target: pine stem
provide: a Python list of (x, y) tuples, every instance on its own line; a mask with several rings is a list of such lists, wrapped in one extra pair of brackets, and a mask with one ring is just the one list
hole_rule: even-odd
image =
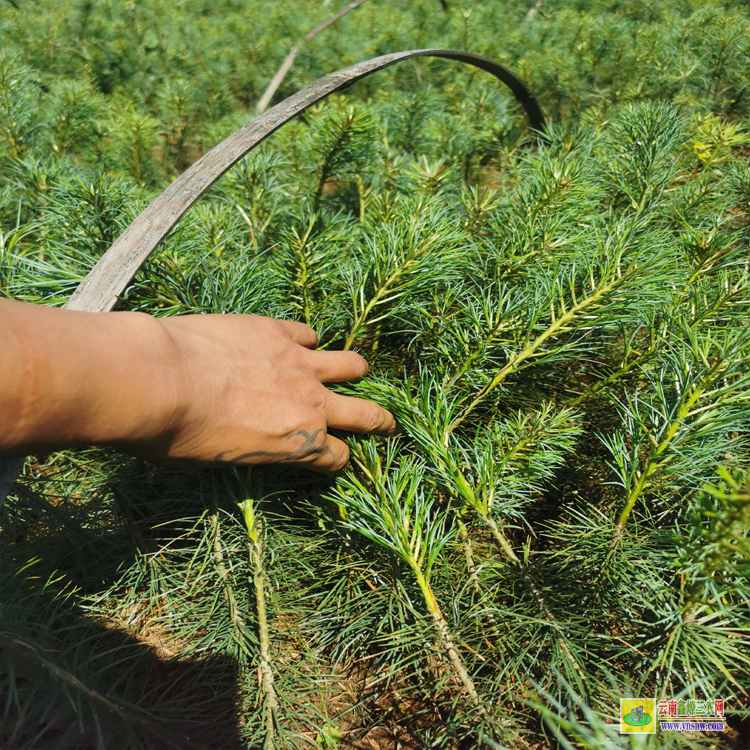
[(306, 324), (310, 326), (312, 317), (312, 309), (310, 283), (310, 268), (308, 264), (308, 254), (306, 251), (308, 241), (316, 220), (316, 215), (314, 214), (303, 236), (300, 238), (295, 252), (297, 261), (297, 273), (293, 283), (300, 296), (301, 311)]
[(654, 344), (628, 364), (623, 366), (615, 372), (597, 382), (570, 403), (570, 407), (575, 407), (587, 400), (603, 389), (609, 386), (629, 373), (636, 367), (645, 362), (656, 353), (657, 347)]
[[(274, 750), (275, 746), (277, 712), (279, 707), (278, 698), (275, 688), (266, 602), (265, 575), (263, 565), (263, 547), (262, 522), (256, 511), (252, 497), (246, 488), (250, 484), (252, 468), (248, 469), (243, 489), (244, 501), (237, 503), (245, 523), (248, 540), (248, 546), (253, 574), (253, 586), (255, 595), (259, 644), (260, 648), (260, 690), (265, 712), (265, 733), (264, 750)], [(257, 484), (255, 490), (260, 490)]]
[(241, 215), (248, 226), (254, 251), (257, 256), (259, 248), (253, 227), (253, 222), (247, 214), (238, 203), (236, 206)]
[[(552, 612), (544, 596), (539, 590), (529, 574), (527, 568), (515, 553), (510, 543), (478, 499), (474, 490), (458, 467), (446, 456), (446, 466), (455, 479), (462, 495), (470, 508), (474, 510), (488, 529), (504, 555), (521, 575), (521, 580), (533, 598), (539, 610), (555, 631), (558, 644), (560, 648), (570, 660), (584, 685), (586, 682), (585, 673), (575, 658), (565, 640), (566, 636), (561, 626)], [(463, 530), (469, 535), (464, 525)]]
[(264, 574), (261, 536), (262, 528), (260, 520), (256, 518), (255, 527), (258, 536), (249, 542), (250, 553), (253, 566), (253, 580), (255, 593), (260, 647), (261, 690), (264, 697), (266, 717), (266, 733), (265, 746), (266, 750), (274, 750), (275, 726), (275, 719), (278, 708), (278, 698), (275, 690), (274, 679), (270, 649), (270, 641), (265, 594), (265, 578)]
[(464, 554), (467, 570), (469, 574), (469, 582), (472, 586), (478, 595), (482, 596), (483, 593), (479, 584), (478, 575), (473, 553), (472, 541), (466, 526), (460, 518), (457, 519), (457, 524), (459, 531), (459, 536)]
[[(467, 528), (459, 516), (457, 522), (459, 536), (466, 563), (467, 570), (469, 574), (469, 582), (472, 587), (478, 596), (480, 600), (484, 600), (486, 593), (482, 589), (479, 578), (473, 551), (472, 540)], [(493, 613), (490, 610), (486, 615), (490, 625), (490, 634), (497, 642), (501, 650), (503, 651), (502, 640), (497, 621)], [(496, 646), (487, 640), (485, 634), (485, 640), (490, 647), (496, 650)]]
[(373, 337), (371, 349), (370, 348), (371, 355), (375, 355), (379, 347), (380, 340), (382, 332), (382, 320), (377, 326)]
[(359, 204), (359, 220), (362, 225), (365, 221), (367, 206), (366, 189), (362, 175), (357, 175), (356, 179)]
[(368, 319), (375, 307), (392, 296), (394, 289), (402, 278), (417, 264), (419, 258), (429, 247), (432, 242), (428, 241), (422, 245), (407, 252), (402, 265), (398, 266), (378, 287), (368, 303), (364, 305), (364, 292), (360, 289), (360, 300), (363, 305), (362, 313), (355, 315), (354, 322), (346, 339), (343, 349), (348, 351), (352, 347), (357, 337), (367, 325)]
[(367, 304), (361, 314), (355, 317), (354, 323), (345, 341), (344, 350), (349, 350), (353, 345), (357, 337), (366, 324), (367, 319), (374, 308), (388, 293), (388, 283), (394, 280), (398, 272), (394, 272), (384, 284), (380, 288)]
[(218, 511), (214, 509), (211, 516), (211, 522), (214, 538), (213, 542), (214, 562), (221, 579), (229, 610), (230, 618), (234, 627), (236, 642), (245, 656), (250, 656), (250, 651), (245, 642), (245, 636), (246, 624), (240, 612), (230, 581), (230, 575), (224, 562), (223, 547), (221, 540), (220, 522), (218, 516)]
[(432, 590), (422, 571), (414, 560), (408, 560), (414, 573), (437, 632), (440, 645), (448, 657), (455, 673), (463, 685), (474, 705), (483, 719), (489, 721), (489, 716), (472, 680), (452, 639), (449, 628), (442, 614), (441, 610)]
[(325, 185), (327, 183), (333, 172), (333, 168), (331, 164), (331, 158), (340, 145), (344, 138), (343, 134), (324, 163), (321, 169), (321, 174), (314, 199), (313, 209), (316, 213), (319, 209), (320, 203)]
[(566, 655), (584, 684), (586, 683), (586, 676), (584, 671), (571, 651), (566, 641), (566, 636), (563, 629), (552, 612), (545, 598), (538, 588), (529, 574), (527, 568), (515, 553), (508, 540), (491, 517), (487, 515), (480, 516), (498, 545), (511, 563), (520, 573), (522, 582), (531, 595), (543, 616), (555, 631), (558, 644), (560, 648)]

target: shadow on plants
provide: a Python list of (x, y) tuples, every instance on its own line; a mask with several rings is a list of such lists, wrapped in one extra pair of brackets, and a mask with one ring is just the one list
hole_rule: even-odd
[[(57, 612), (55, 622), (38, 626), (27, 618), (29, 608), (3, 606), (5, 629), (0, 634), (0, 691), (3, 695), (2, 746), (10, 750), (17, 748), (65, 748), (122, 750), (134, 748), (229, 749), (241, 747), (236, 718), (236, 663), (229, 657), (215, 655), (193, 661), (164, 657), (158, 649), (120, 631), (67, 611)], [(54, 593), (29, 597), (36, 617), (39, 606), (55, 608)]]
[[(76, 506), (72, 497), (52, 494), (61, 484), (39, 492), (45, 481), (19, 484), (3, 512), (0, 589), (0, 746), (9, 750), (16, 748), (237, 748), (242, 746), (238, 726), (238, 664), (231, 654), (202, 652), (178, 658), (171, 650), (167, 601), (150, 601), (148, 587), (123, 587), (122, 571), (135, 568), (147, 572), (156, 570), (154, 552), (163, 558), (165, 554), (150, 526), (186, 510), (185, 503), (161, 502), (146, 503), (148, 487), (173, 487), (173, 498), (187, 472), (155, 468), (132, 461), (92, 493), (92, 502)], [(119, 619), (106, 624), (97, 617), (97, 600), (114, 594), (125, 602)], [(140, 618), (154, 603), (167, 617)]]

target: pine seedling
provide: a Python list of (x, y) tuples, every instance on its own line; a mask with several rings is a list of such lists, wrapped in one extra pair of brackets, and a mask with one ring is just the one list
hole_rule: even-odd
[(63, 160), (56, 159), (49, 155), (39, 156), (32, 153), (21, 159), (12, 161), (8, 166), (8, 181), (7, 188), (10, 188), (10, 197), (15, 198), (16, 208), (14, 217), (15, 221), (37, 219), (47, 205), (51, 193), (72, 177), (70, 165)]
[(609, 154), (611, 159), (605, 177), (606, 181), (611, 184), (613, 201), (638, 213), (653, 207), (666, 190), (674, 181), (680, 167), (679, 161), (675, 159), (675, 153), (686, 141), (685, 122), (678, 109), (668, 103), (650, 104), (630, 105), (623, 110), (616, 125), (610, 132)]
[[(616, 551), (629, 516), (644, 492), (666, 471), (665, 482), (670, 473), (685, 482), (693, 471), (700, 468), (703, 461), (712, 459), (718, 450), (729, 446), (725, 436), (741, 428), (742, 412), (748, 396), (744, 389), (750, 378), (747, 369), (750, 353), (747, 334), (743, 331), (726, 330), (720, 339), (698, 334), (694, 329), (687, 329), (685, 345), (675, 347), (653, 386), (659, 400), (653, 404), (642, 404), (637, 395), (625, 409), (629, 423), (629, 434), (633, 447), (632, 457), (624, 449), (624, 442), (619, 438), (619, 449), (612, 443), (610, 449), (618, 461), (616, 471), (621, 485), (627, 493), (627, 499), (613, 530), (611, 550)], [(641, 461), (641, 452), (646, 452), (645, 468)], [(711, 439), (720, 436), (720, 443)], [(662, 483), (662, 492), (669, 486)]]
[(515, 328), (508, 331), (486, 325), (482, 341), (507, 353), (505, 362), (466, 403), (448, 428), (449, 432), (455, 431), (489, 395), (512, 375), (534, 366), (583, 355), (590, 339), (590, 330), (597, 328), (605, 328), (621, 318), (620, 312), (625, 299), (633, 300), (635, 288), (640, 288), (639, 303), (644, 306), (649, 302), (648, 288), (658, 280), (664, 282), (669, 278), (670, 247), (656, 238), (645, 238), (639, 230), (641, 222), (626, 219), (596, 239), (598, 254), (588, 258), (578, 256), (559, 264), (545, 287), (538, 284), (527, 290), (523, 318)]
[(435, 117), (434, 113), (444, 111), (444, 104), (439, 94), (431, 87), (425, 86), (412, 93), (398, 92), (395, 96), (390, 95), (380, 104), (379, 109), (384, 126), (386, 139), (388, 147), (414, 155), (422, 150), (428, 137), (426, 132), (428, 123)]
[(497, 191), (491, 188), (484, 188), (476, 185), (472, 185), (461, 193), (460, 200), (466, 214), (465, 227), (468, 235), (473, 238), (484, 229), (493, 211), (497, 206)]
[(45, 219), (49, 226), (63, 227), (63, 232), (49, 238), (49, 245), (65, 247), (67, 252), (75, 252), (88, 257), (97, 257), (103, 254), (124, 230), (134, 217), (132, 204), (136, 196), (131, 184), (127, 181), (101, 175), (89, 183), (79, 180), (72, 182), (64, 182), (51, 191), (45, 213)]
[(445, 515), (437, 513), (434, 502), (425, 492), (422, 482), (424, 470), (415, 459), (404, 458), (397, 460), (395, 447), (389, 446), (383, 459), (378, 455), (376, 442), (370, 440), (357, 445), (353, 454), (363, 478), (349, 477), (343, 479), (332, 498), (345, 510), (347, 526), (396, 554), (411, 570), (422, 594), (425, 605), (432, 619), (441, 649), (483, 720), (489, 720), (485, 703), (480, 696), (455, 644), (449, 628), (430, 584), (432, 569), (441, 551), (455, 532), (455, 527), (449, 523)]
[[(428, 466), (450, 493), (456, 526), (462, 543), (470, 581), (477, 581), (470, 535), (463, 518), (468, 514), (476, 514), (491, 535), (499, 551), (526, 588), (544, 624), (552, 627), (563, 660), (578, 683), (585, 684), (585, 676), (568, 643), (568, 637), (531, 574), (526, 560), (518, 556), (504, 529), (495, 516), (511, 518), (517, 514), (525, 496), (537, 487), (531, 476), (548, 477), (551, 467), (560, 462), (560, 453), (571, 447), (577, 431), (570, 414), (562, 413), (549, 424), (550, 411), (544, 409), (536, 418), (520, 417), (516, 426), (511, 419), (504, 428), (499, 426), (482, 434), (478, 432), (470, 445), (460, 442), (446, 430), (454, 418), (457, 405), (435, 379), (426, 376), (416, 396), (383, 383), (369, 385), (367, 390), (380, 396), (424, 453)], [(513, 483), (523, 484), (523, 490), (514, 492)]]
[(364, 246), (355, 251), (352, 262), (344, 268), (347, 295), (350, 301), (351, 321), (343, 349), (351, 349), (355, 342), (374, 325), (389, 318), (397, 319), (401, 311), (414, 305), (414, 297), (439, 285), (447, 285), (457, 276), (459, 232), (451, 228), (447, 211), (428, 201), (402, 201), (388, 222), (374, 228), (372, 234), (364, 239)]
[(47, 105), (48, 128), (51, 136), (51, 149), (57, 156), (64, 156), (68, 153), (86, 149), (97, 136), (97, 122), (105, 104), (93, 89), (90, 83), (75, 80), (61, 82), (51, 93)]
[(284, 174), (289, 165), (280, 152), (260, 148), (233, 168), (224, 180), (229, 199), (235, 204), (238, 211), (247, 225), (252, 245), (255, 253), (267, 250), (271, 244), (267, 235), (269, 228), (274, 224), (282, 225), (289, 209), (290, 195), (294, 184), (284, 180)]
[(347, 246), (357, 234), (351, 223), (341, 219), (331, 220), (323, 227), (318, 214), (303, 210), (300, 216), (293, 219), (294, 223), (280, 233), (278, 244), (274, 249), (271, 262), (283, 280), (287, 290), (287, 296), (296, 315), (308, 325), (313, 326), (328, 338), (340, 333), (345, 324), (344, 317), (339, 307), (342, 301), (340, 294), (331, 281), (336, 274), (336, 267), (349, 255)]
[(193, 124), (198, 118), (199, 104), (197, 100), (195, 88), (185, 80), (178, 80), (168, 81), (160, 89), (156, 99), (161, 121), (165, 126), (164, 138), (163, 161), (168, 164), (172, 163), (178, 172), (184, 170), (190, 163), (188, 152), (190, 145), (189, 138), (193, 128)]
[(455, 167), (445, 160), (438, 159), (430, 160), (423, 155), (404, 170), (404, 192), (414, 191), (427, 197), (434, 195), (439, 192), (449, 192), (455, 190), (460, 178)]
[(33, 71), (5, 52), (0, 58), (0, 134), (2, 138), (0, 142), (10, 158), (19, 159), (26, 155), (33, 144), (38, 126), (36, 115), (36, 103), (33, 96)]
[(118, 112), (117, 116), (108, 126), (112, 139), (112, 159), (118, 167), (122, 165), (139, 187), (151, 187), (155, 182), (159, 173), (159, 168), (155, 158), (155, 153), (162, 127), (158, 120), (147, 114), (142, 114), (131, 109)]

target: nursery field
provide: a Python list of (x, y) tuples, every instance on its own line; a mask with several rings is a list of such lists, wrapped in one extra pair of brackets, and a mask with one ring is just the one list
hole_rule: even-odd
[[(747, 748), (750, 742), (750, 16), (747, 3), (689, 0), (368, 0), (302, 46), (272, 105), (329, 72), (378, 55), (423, 47), (462, 49), (503, 63), (527, 83), (547, 116), (544, 132), (533, 131), (509, 90), (485, 72), (443, 58), (404, 61), (316, 104), (239, 162), (190, 211), (138, 272), (116, 307), (158, 314), (249, 313), (303, 321), (316, 329), (324, 349), (357, 349), (371, 364), (367, 378), (334, 389), (374, 400), (395, 413), (402, 431), (391, 439), (347, 435), (352, 462), (338, 478), (282, 466), (211, 469), (155, 465), (99, 447), (29, 458), (0, 513), (0, 749), (239, 749), (362, 750), (438, 748)], [(199, 157), (255, 116), (258, 102), (292, 46), (347, 2), (243, 0), (0, 0), (0, 296), (62, 306), (101, 255), (148, 203)], [(620, 698), (725, 702), (726, 731), (620, 735)]]

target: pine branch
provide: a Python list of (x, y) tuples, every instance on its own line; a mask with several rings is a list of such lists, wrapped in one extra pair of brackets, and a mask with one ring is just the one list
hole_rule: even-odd
[(524, 563), (519, 559), (506, 536), (502, 532), (495, 521), (484, 508), (484, 504), (478, 501), (476, 494), (457, 466), (453, 465), (448, 469), (455, 480), (458, 487), (462, 488), (462, 495), (469, 506), (477, 513), (483, 524), (490, 532), (502, 554), (519, 573), (524, 586), (532, 597), (539, 611), (555, 633), (555, 638), (561, 650), (569, 660), (580, 680), (582, 688), (587, 682), (585, 671), (571, 651), (567, 643), (567, 635), (550, 608), (546, 599), (539, 590)]
[(607, 296), (633, 279), (639, 270), (635, 263), (621, 272), (616, 267), (612, 269), (610, 279), (605, 275), (592, 289), (588, 295), (567, 309), (562, 301), (562, 314), (556, 317), (553, 313), (552, 320), (543, 331), (532, 339), (532, 328), (528, 329), (525, 345), (511, 357), (486, 385), (477, 393), (459, 415), (449, 426), (443, 438), (444, 442), (448, 441), (450, 433), (456, 430), (488, 395), (511, 375), (519, 371), (527, 361), (533, 358), (545, 343), (573, 330), (581, 318), (594, 312), (603, 302)]
[(613, 529), (611, 546), (614, 553), (619, 545), (623, 530), (630, 514), (647, 486), (649, 480), (665, 461), (671, 459), (668, 451), (678, 432), (685, 429), (688, 417), (692, 409), (704, 396), (709, 388), (727, 367), (727, 360), (718, 357), (710, 366), (708, 370), (693, 386), (689, 391), (684, 391), (675, 410), (674, 415), (664, 428), (658, 441), (653, 440), (650, 454), (647, 459), (646, 467), (642, 471), (636, 470), (635, 475), (636, 483), (630, 491), (624, 506)]
[(350, 105), (325, 111), (318, 136), (312, 140), (312, 150), (319, 158), (319, 176), (313, 203), (313, 211), (318, 212), (326, 185), (338, 175), (355, 175), (358, 167), (366, 163), (371, 153), (375, 124), (370, 111), (365, 108)]
[[(677, 310), (689, 304), (693, 310), (693, 316), (688, 325), (693, 331), (698, 331), (701, 324), (726, 308), (741, 301), (740, 293), (747, 290), (748, 276), (746, 272), (732, 284), (725, 283), (723, 291), (709, 304), (696, 309), (695, 296), (690, 294), (698, 291), (693, 287), (703, 273), (697, 270), (686, 283), (682, 299), (672, 302), (672, 309)], [(571, 408), (577, 406), (598, 393), (608, 388), (634, 370), (642, 367), (651, 361), (669, 341), (672, 320), (662, 321), (658, 332), (653, 325), (650, 326), (648, 346), (632, 360), (626, 361), (616, 370), (592, 385), (583, 393), (570, 403)], [(631, 341), (635, 339), (637, 331), (631, 335)], [(627, 360), (627, 353), (622, 359)]]

